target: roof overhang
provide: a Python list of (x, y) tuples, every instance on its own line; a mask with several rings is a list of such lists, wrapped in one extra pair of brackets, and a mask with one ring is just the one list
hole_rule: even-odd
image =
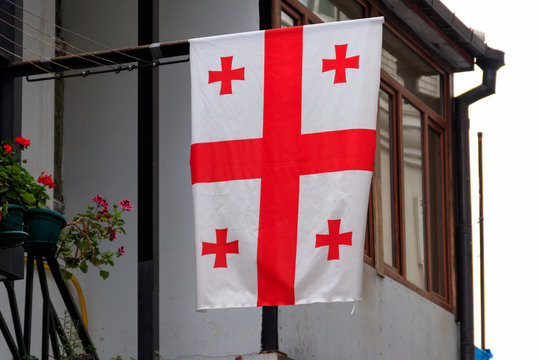
[(428, 46), (448, 62), (454, 72), (473, 70), (475, 58), (489, 57), (493, 51), (488, 47), (482, 38), (472, 29), (465, 26), (440, 0), (381, 0), (383, 4), (409, 27)]

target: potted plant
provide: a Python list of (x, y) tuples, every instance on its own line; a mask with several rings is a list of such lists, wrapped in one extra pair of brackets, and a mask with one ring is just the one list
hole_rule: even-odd
[(68, 280), (72, 275), (68, 269), (79, 269), (86, 274), (89, 266), (95, 266), (99, 271), (100, 276), (105, 279), (110, 275), (104, 266), (114, 266), (114, 259), (125, 254), (124, 245), (119, 246), (114, 250), (103, 250), (103, 242), (116, 242), (118, 234), (125, 234), (124, 226), (125, 222), (123, 218), (124, 213), (132, 210), (133, 208), (129, 200), (123, 200), (111, 206), (102, 196), (96, 195), (87, 206), (86, 212), (77, 214), (61, 232), (57, 254), (63, 261), (64, 266), (62, 273), (64, 280)]
[(0, 152), (0, 247), (5, 246), (12, 246), (22, 241), (27, 235), (23, 228), (23, 215), (26, 208), (44, 206), (49, 197), (46, 192), (46, 187), (52, 188), (54, 185), (50, 175), (42, 174), (36, 181), (22, 165), (26, 161), (17, 158), (13, 147), (16, 146), (22, 151), (30, 146), (30, 140), (22, 137), (16, 137), (14, 143), (10, 140), (6, 140), (2, 142)]

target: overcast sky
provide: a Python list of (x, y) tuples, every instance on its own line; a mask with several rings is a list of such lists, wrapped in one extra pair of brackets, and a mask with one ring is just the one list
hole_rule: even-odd
[[(503, 359), (538, 358), (535, 346), (538, 341), (538, 325), (540, 321), (538, 278), (538, 259), (540, 247), (540, 237), (538, 229), (540, 222), (540, 159), (540, 116), (534, 106), (540, 102), (538, 89), (539, 83), (537, 34), (539, 33), (537, 16), (540, 5), (537, 1), (527, 0), (513, 6), (507, 1), (495, 0), (443, 0), (444, 4), (468, 26), (484, 32), (488, 46), (505, 52), (505, 66), (498, 71), (496, 94), (473, 104), (470, 109), (471, 129), (471, 177), (473, 201), (473, 221), (476, 261), (478, 261), (478, 179), (477, 132), (483, 132), (485, 246), (486, 262), (486, 347), (491, 348), (496, 360)], [(481, 70), (477, 69), (473, 74), (456, 75), (454, 94), (459, 94), (481, 83)], [(475, 341), (480, 348), (480, 337), (478, 332)], [(481, 325), (477, 317), (477, 329)]]

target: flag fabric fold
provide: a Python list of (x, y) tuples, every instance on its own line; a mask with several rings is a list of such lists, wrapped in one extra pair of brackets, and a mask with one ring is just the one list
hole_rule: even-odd
[(318, 302), (361, 300), (364, 239), (374, 154), (382, 37), (382, 18), (365, 19), (195, 39), (190, 40), (190, 53), (192, 92), (192, 127), (191, 170), (194, 204), (198, 309), (236, 307), (287, 305)]

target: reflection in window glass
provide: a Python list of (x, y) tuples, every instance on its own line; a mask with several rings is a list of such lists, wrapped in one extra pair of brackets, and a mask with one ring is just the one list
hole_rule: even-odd
[(429, 127), (428, 134), (429, 184), (429, 203), (430, 215), (429, 219), (430, 247), (430, 258), (431, 290), (436, 293), (444, 297), (445, 296), (444, 275), (443, 239), (442, 218), (442, 194), (441, 183), (442, 179), (441, 170), (442, 163), (441, 154), (441, 141), (440, 134)]
[(384, 256), (385, 263), (389, 264), (396, 268), (396, 255), (395, 240), (393, 236), (392, 205), (394, 201), (392, 187), (391, 183), (392, 179), (392, 171), (391, 160), (392, 148), (391, 119), (393, 118), (392, 99), (389, 94), (381, 89), (379, 99), (379, 110), (378, 135), (379, 141), (378, 145), (379, 153), (379, 163), (381, 187), (382, 231), (382, 236)]
[(286, 12), (282, 11), (281, 12), (281, 28), (291, 27), (296, 25), (295, 20), (289, 15)]
[(325, 22), (329, 22), (338, 21), (348, 20), (352, 18), (361, 18), (365, 17), (364, 13), (364, 9), (359, 5), (354, 4), (348, 5), (349, 9), (339, 9), (329, 0), (300, 0), (300, 2), (314, 13)]
[(442, 76), (440, 73), (415, 53), (389, 30), (384, 27), (383, 38), (382, 69), (386, 72), (402, 85), (408, 89), (437, 113), (443, 116)]
[(404, 230), (404, 240), (406, 256), (406, 276), (409, 281), (420, 287), (425, 289), (426, 282), (425, 277), (424, 230), (423, 173), (422, 134), (422, 113), (406, 100), (402, 100), (402, 124), (403, 130), (402, 143), (403, 165), (403, 190)]

